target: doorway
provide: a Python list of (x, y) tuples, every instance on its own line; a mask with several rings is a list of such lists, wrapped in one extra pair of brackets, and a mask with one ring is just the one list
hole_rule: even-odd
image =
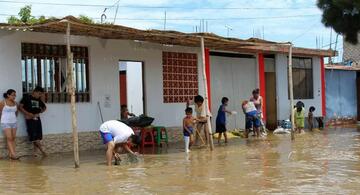
[(275, 130), (277, 127), (277, 111), (276, 90), (276, 82), (275, 61), (275, 56), (270, 55), (265, 58), (265, 86), (266, 112), (266, 128), (270, 130)]
[(144, 79), (143, 62), (137, 61), (127, 61), (119, 60), (119, 89), (120, 105), (127, 105), (129, 112), (137, 116), (145, 114), (144, 90)]

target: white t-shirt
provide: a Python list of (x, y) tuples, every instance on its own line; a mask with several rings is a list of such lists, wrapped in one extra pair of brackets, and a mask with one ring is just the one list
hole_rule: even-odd
[(244, 107), (245, 113), (249, 113), (254, 111), (258, 111), (257, 110), (254, 103), (250, 101), (248, 103), (244, 105)]
[[(203, 103), (200, 107), (193, 101), (195, 100), (191, 100), (189, 103), (189, 105), (195, 105), (195, 110), (194, 108), (196, 115), (196, 117), (206, 117), (206, 113), (204, 107), (205, 109), (205, 103)], [(210, 116), (212, 116), (209, 110), (208, 111), (208, 116), (212, 117)]]
[(102, 125), (101, 125), (99, 130), (104, 133), (110, 133), (112, 136), (115, 144), (120, 143), (125, 143), (128, 139), (130, 136), (134, 134), (134, 132), (130, 127), (123, 123), (116, 120), (112, 120), (104, 122)]

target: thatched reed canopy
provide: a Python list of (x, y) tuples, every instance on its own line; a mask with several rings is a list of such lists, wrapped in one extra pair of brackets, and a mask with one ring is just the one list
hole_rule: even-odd
[[(184, 33), (176, 31), (145, 30), (141, 30), (118, 25), (100, 24), (92, 24), (86, 23), (72, 16), (68, 16), (62, 19), (54, 19), (45, 21), (45, 22), (32, 25), (18, 25), (0, 24), (0, 29), (15, 30), (23, 31), (30, 30), (34, 32), (66, 34), (67, 21), (71, 24), (71, 34), (73, 35), (97, 37), (104, 39), (111, 39), (134, 40), (142, 41), (161, 44), (195, 47), (200, 47), (200, 37), (204, 37), (206, 47), (212, 50), (235, 52), (255, 53), (260, 52), (272, 54), (273, 53), (287, 53), (289, 46), (285, 43), (272, 42), (253, 38), (245, 40), (233, 38), (226, 38), (210, 33)], [(295, 47), (293, 50), (293, 55), (318, 56), (335, 56), (336, 52), (329, 50), (299, 48)]]

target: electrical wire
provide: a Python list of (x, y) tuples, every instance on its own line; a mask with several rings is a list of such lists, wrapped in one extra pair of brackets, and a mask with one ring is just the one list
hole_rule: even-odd
[[(195, 21), (204, 20), (215, 21), (234, 20), (253, 20), (262, 19), (266, 20), (273, 19), (284, 19), (295, 18), (310, 17), (321, 16), (318, 14), (314, 14), (310, 15), (290, 15), (286, 16), (262, 17), (243, 17), (223, 18), (167, 18), (167, 20), (174, 21)], [(108, 18), (106, 19), (113, 20), (113, 19), (120, 20), (141, 21), (162, 21), (165, 19), (161, 18)], [(11, 16), (15, 16), (18, 14), (0, 14), (0, 16), (10, 17)], [(48, 18), (53, 17), (62, 18), (64, 16), (44, 16)], [(96, 20), (100, 20), (102, 18), (96, 17), (89, 17), (92, 19)], [(34, 16), (37, 17), (41, 17), (39, 16)]]
[[(264, 7), (200, 7), (196, 8), (186, 7), (162, 6), (148, 6), (123, 5), (118, 7), (137, 9), (187, 9), (208, 10), (237, 10), (241, 9), (246, 10), (292, 10), (311, 9), (317, 9), (317, 7)], [(113, 7), (117, 4), (112, 5), (98, 4), (86, 4), (64, 3), (58, 3), (42, 2), (28, 1), (30, 2), (24, 1), (2, 0), (0, 0), (0, 3), (24, 4), (32, 4), (45, 5), (64, 6), (68, 6), (89, 7)]]

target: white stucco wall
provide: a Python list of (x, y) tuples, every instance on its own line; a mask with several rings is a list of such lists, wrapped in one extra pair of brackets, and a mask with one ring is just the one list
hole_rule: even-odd
[[(277, 108), (278, 114), (277, 118), (280, 120), (288, 119), (290, 115), (290, 102), (288, 98), (288, 82), (287, 63), (288, 65), (287, 59), (287, 55), (283, 54), (277, 54), (275, 58), (276, 79), (277, 93)], [(314, 95), (314, 99), (303, 99), (299, 100), (295, 99), (294, 104), (298, 101), (304, 102), (306, 111), (306, 115), (310, 106), (314, 106), (316, 109), (314, 115), (317, 116), (322, 116), (321, 109), (322, 111), (321, 90), (321, 74), (320, 57), (313, 57), (313, 78), (314, 86), (313, 84)]]
[[(100, 115), (97, 106), (99, 100), (102, 110), (104, 120), (118, 119), (120, 114), (119, 95), (119, 68), (118, 64), (119, 60), (125, 60), (142, 61), (145, 65), (145, 81), (146, 111), (148, 115), (156, 118), (154, 125), (175, 126), (181, 126), (182, 119), (184, 115), (185, 104), (163, 104), (162, 76), (162, 51), (194, 52), (198, 54), (199, 62), (201, 58), (200, 48), (172, 47), (155, 44), (122, 40), (105, 40), (96, 38), (72, 36), (71, 41), (72, 45), (88, 46), (89, 50), (90, 93), (91, 103), (77, 103), (78, 121), (78, 127), (79, 131), (97, 130), (101, 122)], [(51, 44), (65, 44), (65, 36), (60, 34), (37, 33), (31, 32), (19, 32), (0, 30), (0, 92), (4, 92), (9, 88), (14, 88), (17, 92), (19, 102), (22, 96), (21, 71), (21, 43), (25, 42)], [(70, 132), (71, 127), (70, 104), (47, 104), (48, 110), (42, 116), (44, 134), (61, 133)], [(19, 125), (18, 135), (26, 135), (24, 120), (21, 115), (18, 117)], [(202, 74), (199, 75), (199, 93), (203, 94)], [(110, 106), (105, 108), (105, 97), (110, 97)]]

